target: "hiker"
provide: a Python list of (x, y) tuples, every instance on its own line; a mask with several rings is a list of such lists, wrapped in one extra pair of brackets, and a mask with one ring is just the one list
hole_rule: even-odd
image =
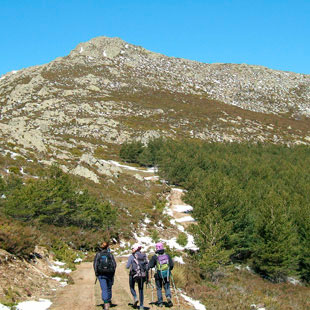
[(144, 283), (148, 281), (148, 269), (147, 271), (148, 262), (146, 254), (142, 253), (141, 250), (142, 247), (139, 245), (134, 245), (132, 249), (132, 254), (129, 256), (126, 268), (130, 269), (129, 278), (129, 282), (130, 290), (134, 300), (132, 305), (137, 308), (138, 302), (137, 295), (135, 289), (135, 283), (139, 284), (138, 285), (139, 293), (139, 298), (140, 302), (139, 307), (140, 310), (144, 309), (144, 295), (143, 291), (144, 287)]
[(113, 255), (110, 250), (108, 242), (103, 242), (100, 250), (96, 255), (94, 261), (94, 268), (95, 274), (100, 283), (102, 294), (102, 299), (104, 303), (104, 309), (110, 309), (111, 302), (112, 296), (112, 288), (114, 281), (114, 276), (116, 268), (116, 262)]
[(174, 264), (169, 254), (165, 254), (164, 245), (160, 242), (156, 244), (156, 248), (155, 255), (151, 259), (148, 266), (148, 270), (155, 267), (156, 269), (155, 276), (154, 274), (158, 300), (156, 303), (158, 307), (163, 307), (162, 287), (164, 287), (165, 293), (167, 300), (168, 306), (172, 308), (173, 304), (171, 298), (170, 284), (170, 280), (171, 270), (174, 268)]

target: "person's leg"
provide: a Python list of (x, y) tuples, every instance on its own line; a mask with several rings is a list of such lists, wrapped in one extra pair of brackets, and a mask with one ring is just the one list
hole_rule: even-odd
[(108, 297), (108, 293), (107, 278), (103, 276), (99, 276), (98, 278), (100, 283), (102, 294), (102, 299), (104, 303), (108, 303), (109, 301)]
[(170, 286), (170, 282), (166, 281), (164, 284), (165, 294), (166, 297), (171, 299), (171, 293)]
[(163, 302), (162, 291), (162, 279), (160, 278), (155, 278), (155, 281), (157, 293), (158, 303), (162, 303)]
[(134, 306), (138, 305), (137, 304), (137, 296), (134, 286), (135, 288), (135, 282), (132, 276), (130, 274), (129, 279), (129, 284), (131, 293), (134, 299)]
[(170, 283), (171, 282), (167, 281), (164, 284), (165, 293), (167, 300), (169, 308), (170, 307), (174, 306), (173, 305), (171, 298)]
[(138, 282), (139, 293), (140, 309), (143, 309), (144, 307), (144, 290), (143, 292), (144, 286), (144, 279), (139, 279)]
[(110, 276), (108, 277), (107, 278), (107, 292), (108, 300), (111, 304), (112, 296), (112, 290), (113, 280), (114, 276)]

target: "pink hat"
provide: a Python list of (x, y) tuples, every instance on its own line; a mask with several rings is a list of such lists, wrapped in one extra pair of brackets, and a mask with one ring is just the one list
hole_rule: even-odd
[(160, 243), (157, 243), (155, 247), (156, 247), (156, 251), (163, 250), (164, 250), (164, 246), (162, 242), (158, 242)]

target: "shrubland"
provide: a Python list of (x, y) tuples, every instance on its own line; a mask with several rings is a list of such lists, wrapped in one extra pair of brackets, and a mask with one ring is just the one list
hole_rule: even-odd
[[(57, 166), (41, 169), (34, 167), (36, 175), (32, 176), (28, 174), (21, 176), (17, 173), (4, 174), (0, 179), (0, 247), (17, 256), (27, 258), (32, 257), (35, 245), (44, 245), (54, 252), (57, 258), (71, 264), (77, 256), (71, 250), (95, 250), (102, 241), (107, 239), (116, 241), (122, 238), (131, 238), (132, 234), (147, 215), (155, 223), (161, 215), (161, 208), (163, 204), (160, 198), (162, 191), (162, 185), (149, 186), (129, 175), (120, 177), (112, 182), (102, 180), (102, 184), (95, 184), (80, 177), (76, 177), (65, 173)], [(19, 167), (15, 171), (20, 171), (19, 164), (26, 165), (26, 161), (7, 158), (5, 163)]]

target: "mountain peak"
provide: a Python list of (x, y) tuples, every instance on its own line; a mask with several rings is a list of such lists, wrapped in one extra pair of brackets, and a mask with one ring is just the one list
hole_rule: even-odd
[(111, 37), (101, 36), (92, 39), (86, 42), (81, 43), (77, 45), (75, 49), (71, 51), (70, 56), (76, 56), (76, 55), (93, 57), (98, 58), (102, 58), (106, 57), (112, 59), (119, 55), (125, 54), (126, 49), (133, 48), (137, 48), (136, 46), (132, 45), (117, 37)]

